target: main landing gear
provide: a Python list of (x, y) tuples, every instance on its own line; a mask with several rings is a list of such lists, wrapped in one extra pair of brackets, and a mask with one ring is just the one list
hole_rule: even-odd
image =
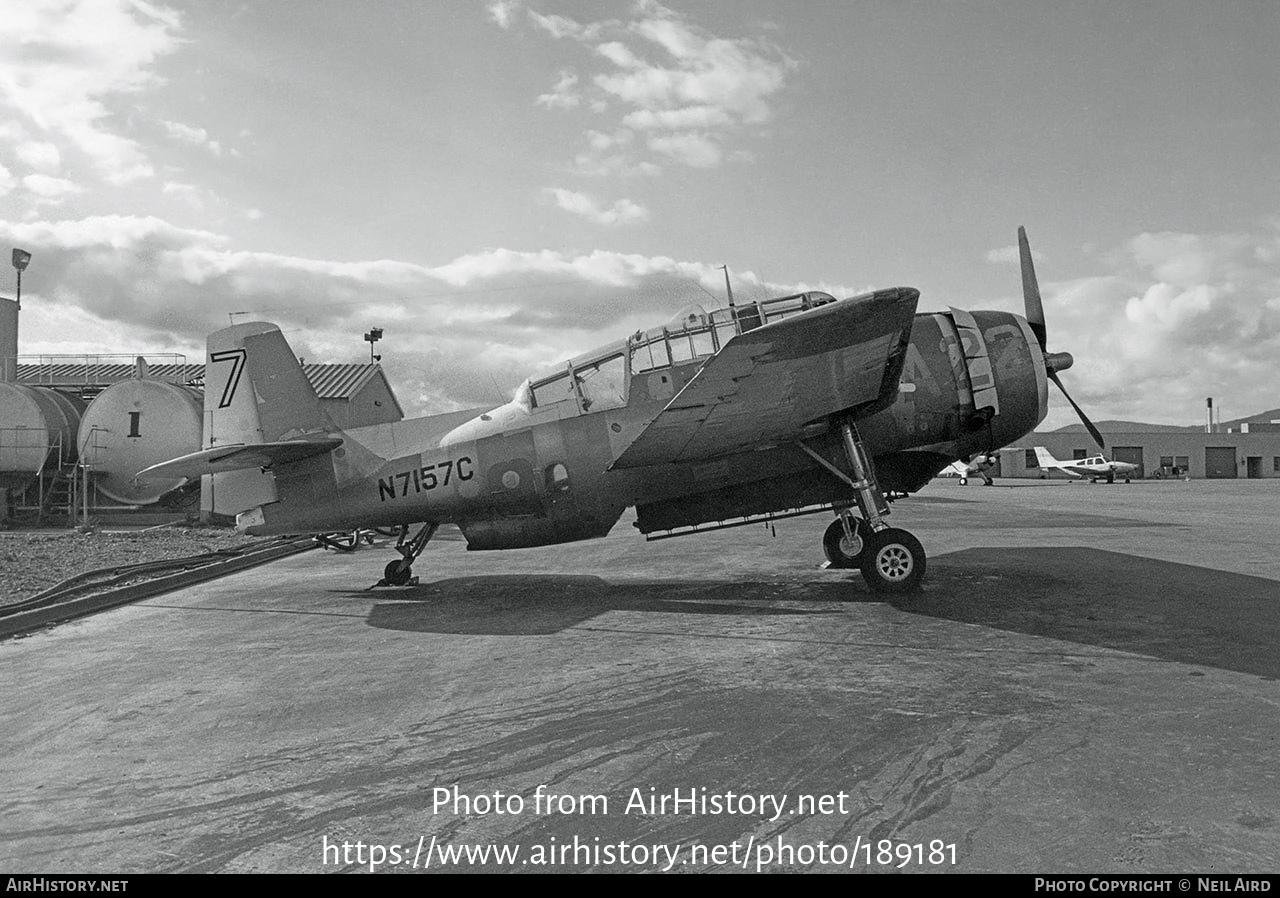
[(827, 529), (823, 538), (824, 551), (832, 568), (859, 568), (870, 589), (876, 592), (901, 593), (917, 590), (926, 571), (926, 555), (919, 541), (907, 531), (889, 526), (883, 519), (890, 511), (875, 479), (873, 467), (854, 424), (846, 421), (841, 426), (852, 478), (802, 443), (801, 448), (831, 472), (853, 488), (855, 501), (861, 517), (856, 516), (851, 506), (838, 510), (836, 519)]
[(383, 578), (373, 586), (378, 587), (408, 585), (413, 579), (411, 566), (424, 549), (440, 525), (435, 522), (426, 522), (412, 538), (408, 538), (409, 525), (401, 526), (395, 550), (401, 554), (401, 558), (390, 562), (385, 566)]

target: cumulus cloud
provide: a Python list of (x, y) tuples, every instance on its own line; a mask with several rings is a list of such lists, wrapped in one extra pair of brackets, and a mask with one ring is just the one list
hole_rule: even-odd
[(570, 71), (566, 70), (561, 72), (559, 80), (550, 93), (540, 95), (535, 102), (553, 108), (559, 108), (564, 109), (573, 108), (579, 105), (582, 100), (575, 90), (579, 78)]
[(561, 188), (547, 188), (543, 193), (562, 209), (587, 218), (599, 224), (610, 225), (625, 224), (647, 220), (649, 214), (647, 209), (625, 198), (617, 201), (607, 208), (602, 207), (595, 199), (585, 194)]
[(30, 168), (46, 174), (57, 172), (61, 165), (61, 154), (56, 145), (47, 141), (22, 141), (13, 148), (17, 159)]
[[(723, 275), (719, 268), (661, 257), (603, 251), (576, 254), (491, 249), (430, 267), (387, 260), (340, 262), (234, 249), (222, 234), (176, 226), (158, 218), (114, 215), (35, 223), (0, 222), (0, 242), (26, 247), (35, 257), (24, 281), (22, 352), (186, 352), (199, 359), (205, 335), (234, 321), (271, 320), (283, 327), (297, 352), (312, 361), (362, 361), (369, 349), (360, 336), (372, 326), (384, 327), (383, 363), (403, 405), (414, 414), (499, 403), (526, 376), (641, 329), (660, 325), (689, 304), (722, 305)], [(735, 275), (735, 288), (746, 296), (764, 289), (747, 273)], [(771, 285), (774, 294), (790, 288)]]
[(649, 133), (648, 140), (632, 143), (625, 151), (600, 149), (587, 131), (589, 146), (574, 159), (583, 174), (656, 173), (659, 169), (653, 157), (678, 165), (705, 168), (719, 165), (725, 160), (750, 161), (752, 153), (725, 147), (729, 141), (751, 126), (760, 126), (772, 116), (771, 103), (798, 65), (777, 46), (762, 38), (728, 38), (712, 35), (683, 16), (652, 0), (636, 4), (631, 19), (583, 23), (566, 17), (528, 10), (528, 20), (536, 30), (556, 39), (574, 41), (584, 49), (583, 69), (596, 69), (585, 86), (567, 80), (564, 72), (552, 91), (537, 96), (536, 103), (558, 109), (588, 108), (599, 115), (616, 115), (618, 128)]
[[(1073, 395), (1093, 417), (1193, 424), (1206, 396), (1214, 396), (1244, 415), (1273, 408), (1280, 403), (1276, 390), (1276, 360), (1280, 355), (1280, 258), (1269, 253), (1280, 235), (1275, 224), (1250, 232), (1195, 234), (1176, 232), (1146, 233), (1135, 236), (1110, 256), (1111, 274), (1066, 283), (1048, 281), (1040, 274), (1048, 322), (1050, 349), (1071, 351), (1077, 364), (1062, 375)], [(1074, 417), (1060, 405), (1056, 424), (1070, 423)]]
[(166, 121), (162, 122), (168, 136), (173, 139), (196, 146), (204, 147), (215, 155), (221, 155), (222, 148), (220, 143), (209, 138), (209, 134), (205, 129), (190, 126), (180, 123)]
[(489, 4), (488, 9), (490, 20), (501, 28), (505, 30), (511, 27), (513, 14), (519, 7), (519, 3), (512, 0), (501, 0)]
[(690, 167), (699, 168), (709, 168), (718, 165), (722, 158), (721, 148), (715, 141), (706, 135), (691, 133), (651, 136), (647, 142), (648, 146), (656, 152)]
[(0, 106), (6, 113), (52, 141), (64, 142), (86, 157), (109, 183), (120, 184), (153, 174), (152, 166), (138, 143), (113, 131), (107, 100), (138, 91), (155, 81), (150, 68), (156, 59), (177, 47), (179, 22), (177, 14), (157, 4), (110, 0), (61, 2), (36, 0), (11, 7), (0, 20)]
[(596, 32), (596, 26), (585, 26), (568, 17), (557, 15), (542, 15), (533, 10), (529, 10), (529, 19), (534, 25), (557, 39), (568, 37), (583, 39), (588, 37)]
[(38, 203), (58, 203), (64, 201), (67, 197), (83, 191), (83, 189), (69, 180), (41, 174), (33, 174), (22, 178), (22, 186), (28, 191), (35, 196)]

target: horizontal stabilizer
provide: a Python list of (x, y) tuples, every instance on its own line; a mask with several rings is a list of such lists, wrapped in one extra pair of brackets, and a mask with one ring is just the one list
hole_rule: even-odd
[(331, 451), (341, 445), (344, 440), (334, 437), (312, 440), (297, 440), (252, 444), (231, 444), (203, 450), (176, 458), (144, 469), (134, 476), (140, 479), (185, 478), (196, 478), (206, 474), (216, 474), (255, 468), (266, 469), (274, 465), (295, 462)]

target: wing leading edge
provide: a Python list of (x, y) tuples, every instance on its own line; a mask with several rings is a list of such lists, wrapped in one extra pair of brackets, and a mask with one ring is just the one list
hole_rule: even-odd
[(627, 468), (704, 459), (797, 438), (805, 424), (845, 410), (863, 418), (890, 405), (896, 396), (919, 294), (916, 289), (899, 287), (882, 290), (816, 308), (736, 336), (722, 347), (614, 461), (610, 468)]

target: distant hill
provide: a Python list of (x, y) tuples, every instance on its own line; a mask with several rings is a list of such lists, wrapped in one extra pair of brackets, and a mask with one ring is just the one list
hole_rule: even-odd
[[(1094, 422), (1100, 431), (1118, 433), (1162, 432), (1202, 432), (1205, 424), (1184, 425), (1154, 424), (1119, 420), (1105, 420)], [(1280, 418), (1280, 408), (1257, 413), (1257, 414), (1220, 423), (1216, 426), (1220, 432), (1225, 432), (1229, 429), (1239, 430), (1241, 423), (1266, 423)], [(1086, 429), (1083, 424), (1075, 423), (1049, 432), (1056, 433), (1084, 433)]]

